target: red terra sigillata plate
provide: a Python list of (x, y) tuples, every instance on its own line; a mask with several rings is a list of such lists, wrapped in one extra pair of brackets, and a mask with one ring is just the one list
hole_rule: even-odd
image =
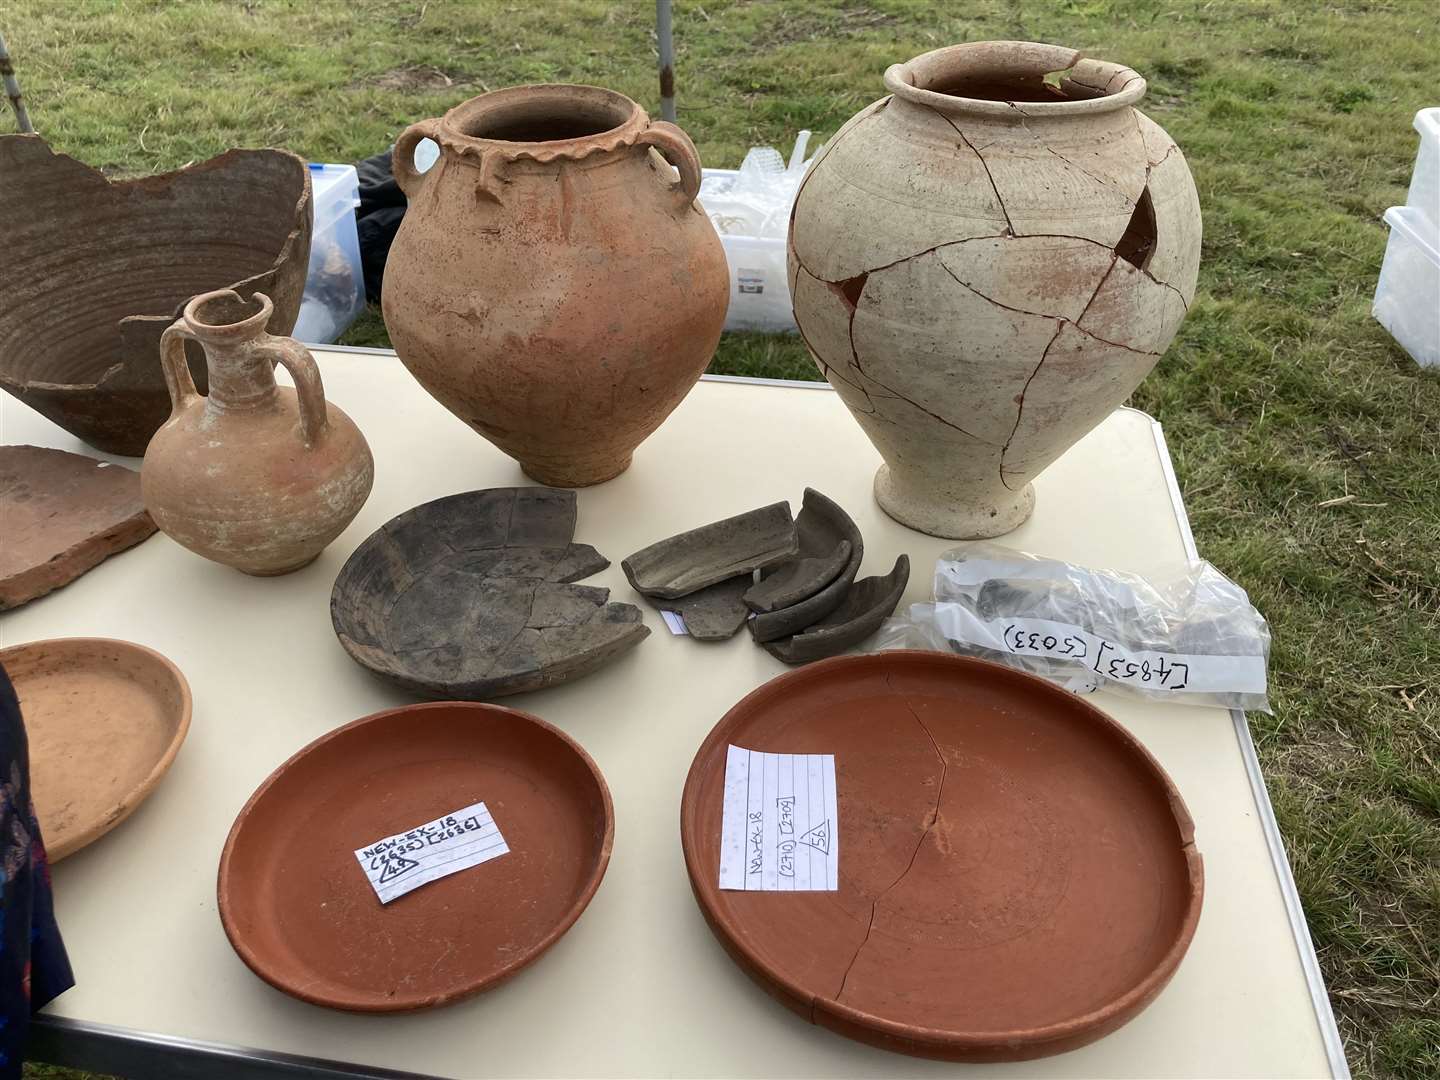
[[(613, 808), (607, 786), (593, 760), (573, 739), (545, 721), (517, 710), (477, 702), (423, 703), (377, 713), (334, 730), (298, 752), (265, 781), (239, 814), (222, 853), (217, 884), (222, 926), (238, 954), (257, 975), (280, 990), (317, 1005), (363, 1012), (405, 1011), (442, 1005), (492, 987), (534, 961), (576, 921), (601, 884), (613, 843)], [(353, 852), (483, 800), (510, 851), (422, 886), (382, 905)]]
[[(1043, 679), (985, 661), (939, 653), (896, 651), (828, 659), (776, 678), (740, 701), (722, 718), (698, 751), (684, 788), (681, 819), (682, 844), (692, 887), (705, 918), (731, 957), (773, 996), (806, 1019), (858, 1040), (911, 1055), (961, 1061), (1023, 1060), (1074, 1049), (1114, 1031), (1149, 1005), (1176, 971), (1197, 927), (1203, 892), (1202, 864), (1185, 804), (1161, 766), (1126, 729), (1095, 707)], [(838, 799), (839, 891), (777, 892), (719, 890), (718, 879), (727, 745), (763, 752), (834, 754)]]

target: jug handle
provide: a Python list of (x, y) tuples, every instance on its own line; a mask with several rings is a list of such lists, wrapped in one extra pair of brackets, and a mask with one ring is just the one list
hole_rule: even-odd
[(328, 428), (328, 417), (322, 379), (310, 351), (294, 339), (269, 335), (258, 343), (257, 353), (284, 365), (289, 372), (295, 385), (298, 400), (302, 438), (307, 448), (313, 448)]
[(409, 200), (416, 195), (425, 176), (414, 168), (414, 152), (419, 141), (426, 138), (435, 139), (439, 123), (438, 119), (426, 119), (410, 125), (396, 140), (391, 161), (392, 175)]
[(701, 181), (701, 163), (693, 143), (689, 137), (680, 127), (665, 121), (652, 121), (648, 128), (640, 133), (636, 142), (656, 148), (680, 173), (679, 179), (670, 189), (680, 197), (679, 204), (682, 208), (690, 206), (698, 195)]
[(195, 386), (186, 356), (185, 339), (196, 340), (194, 334), (184, 325), (184, 320), (180, 319), (164, 330), (160, 342), (160, 350), (162, 369), (172, 404), (172, 413), (179, 412), (200, 396)]

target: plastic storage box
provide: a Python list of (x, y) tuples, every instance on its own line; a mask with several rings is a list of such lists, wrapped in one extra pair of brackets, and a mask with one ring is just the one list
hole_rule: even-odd
[[(782, 237), (762, 237), (729, 233), (721, 235), (730, 271), (730, 302), (724, 329), (728, 331), (751, 331), (775, 333), (796, 331), (786, 269), (786, 240)], [(702, 169), (703, 177), (734, 177), (736, 170)]]
[(1414, 126), (1421, 138), (1407, 198), (1407, 206), (1421, 211), (1427, 219), (1432, 243), (1440, 234), (1440, 107), (1422, 109), (1415, 115)]
[(311, 163), (313, 220), (312, 239), (304, 297), (292, 336), (303, 342), (325, 344), (334, 342), (365, 308), (366, 300), (355, 213), (360, 202), (357, 171), (352, 165)]
[(1418, 363), (1425, 366), (1440, 366), (1440, 244), (1437, 240), (1437, 226), (1417, 206), (1391, 207), (1383, 216), (1391, 230), (1377, 287), (1373, 308), (1374, 316)]

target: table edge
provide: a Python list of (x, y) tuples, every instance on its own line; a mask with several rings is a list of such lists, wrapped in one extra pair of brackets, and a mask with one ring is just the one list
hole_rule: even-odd
[[(1273, 807), (1263, 775), (1245, 711), (1231, 708), (1230, 715), (1271, 861), (1284, 902), (1294, 941), (1305, 977), (1330, 1068), (1334, 1080), (1351, 1080), (1351, 1074), (1338, 1028)], [(1200, 558), (1162, 426), (1158, 420), (1150, 416), (1153, 433), (1175, 516), (1187, 555), (1193, 563)]]

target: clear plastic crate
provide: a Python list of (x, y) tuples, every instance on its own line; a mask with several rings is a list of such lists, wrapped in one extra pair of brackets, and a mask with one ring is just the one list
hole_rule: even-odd
[(299, 341), (320, 344), (333, 343), (365, 309), (366, 299), (355, 212), (360, 203), (357, 171), (350, 165), (312, 163), (309, 167), (312, 184), (313, 229), (305, 292), (293, 335)]
[(1407, 206), (1423, 213), (1428, 222), (1432, 246), (1440, 235), (1440, 107), (1422, 109), (1415, 115), (1414, 126), (1420, 135), (1420, 142), (1407, 198)]
[(1391, 207), (1383, 216), (1391, 230), (1378, 282), (1373, 308), (1374, 316), (1419, 364), (1429, 367), (1440, 366), (1440, 256), (1435, 237), (1435, 227), (1416, 206)]
[[(725, 250), (730, 274), (730, 302), (724, 329), (728, 331), (748, 331), (778, 333), (796, 331), (786, 269), (786, 241), (783, 237), (754, 236), (724, 232), (720, 237)], [(703, 169), (703, 178), (729, 178), (737, 175), (737, 170)], [(702, 187), (701, 204), (705, 200)]]

